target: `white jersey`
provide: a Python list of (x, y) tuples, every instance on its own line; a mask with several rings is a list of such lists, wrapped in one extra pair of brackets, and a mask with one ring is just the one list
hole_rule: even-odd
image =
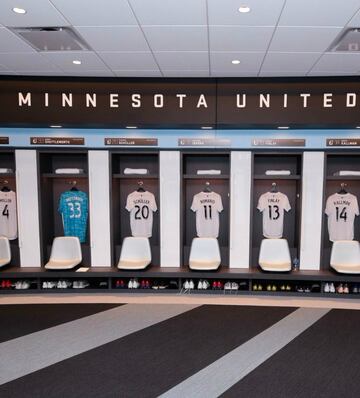
[(345, 240), (353, 240), (354, 236), (354, 217), (359, 215), (359, 210), (357, 198), (352, 194), (349, 193), (343, 194), (336, 193), (328, 197), (326, 204), (325, 212), (328, 217), (328, 229), (330, 241)]
[(152, 193), (147, 191), (143, 192), (134, 191), (128, 195), (127, 199), (126, 208), (130, 213), (130, 224), (131, 228), (132, 236), (137, 237), (152, 237), (153, 216), (153, 212), (157, 211), (157, 207), (154, 195)]
[(0, 191), (0, 236), (4, 236), (11, 240), (17, 239), (17, 214), (16, 199), (16, 195), (14, 191), (10, 191), (6, 192), (4, 191)]
[(267, 238), (282, 238), (283, 232), (284, 215), (284, 211), (288, 212), (291, 208), (288, 198), (286, 195), (280, 192), (267, 192), (260, 196), (257, 208), (262, 213), (263, 217), (263, 235)]
[(198, 237), (208, 237), (217, 238), (219, 233), (219, 214), (223, 209), (222, 201), (220, 195), (214, 192), (201, 192), (195, 195), (194, 194), (191, 210), (196, 212), (196, 229)]

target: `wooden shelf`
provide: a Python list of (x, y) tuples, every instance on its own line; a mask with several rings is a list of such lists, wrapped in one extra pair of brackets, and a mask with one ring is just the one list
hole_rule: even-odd
[(263, 175), (257, 174), (253, 176), (254, 180), (300, 180), (302, 176), (298, 175)]
[(360, 180), (360, 176), (328, 176), (326, 179), (329, 181), (341, 181), (343, 180), (348, 181), (355, 180), (353, 181)]
[(48, 173), (43, 173), (42, 176), (44, 178), (61, 178), (63, 179), (70, 178), (74, 179), (79, 178), (87, 178), (88, 176), (88, 175), (84, 173), (80, 174), (66, 174)]
[(113, 174), (113, 178), (118, 179), (134, 179), (138, 180), (151, 179), (157, 179), (160, 177), (156, 174), (147, 174), (143, 175), (137, 174), (126, 175), (122, 174)]
[(15, 173), (0, 173), (0, 180), (8, 178), (14, 178), (16, 177)]
[(195, 174), (195, 175), (186, 174), (182, 177), (185, 179), (189, 179), (206, 180), (225, 180), (230, 178), (231, 177), (227, 174), (215, 175), (208, 174), (204, 175), (199, 175)]

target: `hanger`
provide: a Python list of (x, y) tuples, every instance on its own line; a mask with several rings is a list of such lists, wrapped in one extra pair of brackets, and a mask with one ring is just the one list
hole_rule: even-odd
[(208, 193), (212, 192), (212, 190), (210, 186), (210, 182), (206, 182), (205, 185), (203, 192), (208, 192)]
[(277, 184), (278, 183), (274, 182), (273, 181), (271, 191), (272, 193), (276, 193), (278, 192), (277, 185)]
[(73, 185), (71, 189), (69, 190), (74, 191), (78, 191), (77, 187), (76, 186), (77, 182), (75, 179), (74, 181), (70, 181), (69, 184)]
[(8, 184), (8, 182), (9, 181), (5, 180), (3, 182), (5, 185), (2, 187), (1, 191), (4, 192), (8, 192), (12, 191), (10, 189), (6, 184)]
[(137, 192), (145, 192), (144, 188), (143, 187), (143, 181), (138, 181), (138, 187)]
[(348, 193), (346, 189), (345, 188), (346, 184), (345, 183), (341, 183), (340, 187), (342, 188), (338, 191), (338, 194), (346, 194)]

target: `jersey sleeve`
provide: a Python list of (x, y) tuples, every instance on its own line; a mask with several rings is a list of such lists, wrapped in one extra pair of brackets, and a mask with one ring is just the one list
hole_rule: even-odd
[(261, 213), (266, 207), (266, 201), (265, 194), (262, 194), (259, 199), (257, 207), (257, 208)]
[(218, 195), (217, 208), (217, 210), (219, 213), (223, 211), (223, 208), (222, 199), (220, 195)]
[(284, 197), (284, 210), (287, 212), (291, 210), (291, 206), (288, 198), (285, 194)]
[(359, 209), (357, 197), (355, 195), (353, 205), (353, 210), (356, 216), (360, 215), (359, 214)]
[(156, 197), (152, 194), (151, 196), (150, 207), (153, 212), (156, 212), (157, 210), (157, 206), (155, 198)]
[(127, 198), (126, 207), (125, 206), (126, 210), (130, 212), (133, 208), (134, 207), (132, 199), (132, 195), (130, 193)]
[(326, 202), (325, 213), (328, 217), (330, 215), (332, 211), (331, 206), (331, 200), (329, 196)]
[(197, 195), (194, 195), (191, 207), (191, 209), (194, 213), (195, 212), (197, 211), (199, 207), (199, 203)]
[(58, 211), (59, 213), (63, 213), (64, 205), (64, 199), (63, 194), (61, 194), (59, 200)]

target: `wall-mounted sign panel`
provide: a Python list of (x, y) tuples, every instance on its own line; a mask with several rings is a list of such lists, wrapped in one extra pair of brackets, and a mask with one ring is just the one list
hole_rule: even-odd
[(257, 138), (252, 140), (252, 146), (262, 146), (275, 147), (279, 146), (286, 147), (303, 147), (307, 144), (305, 139), (294, 139), (272, 138)]
[(337, 146), (344, 147), (349, 147), (360, 146), (360, 138), (330, 138), (326, 140), (326, 146), (331, 147)]
[(61, 145), (59, 146), (66, 145), (82, 145), (86, 144), (84, 138), (76, 137), (30, 137), (30, 141), (31, 145)]
[(107, 146), (157, 146), (158, 144), (158, 139), (156, 138), (113, 138), (109, 137), (104, 139), (104, 144)]

